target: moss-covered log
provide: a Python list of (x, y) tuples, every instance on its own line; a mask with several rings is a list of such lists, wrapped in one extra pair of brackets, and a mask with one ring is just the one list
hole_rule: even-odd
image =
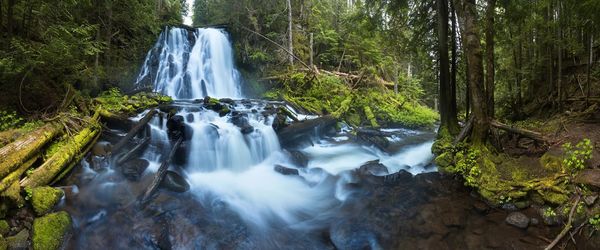
[(27, 171), (35, 162), (38, 158), (37, 154), (29, 160), (23, 164), (16, 170), (11, 173), (10, 174), (0, 181), (0, 193), (1, 193), (10, 187), (14, 182), (18, 182), (25, 171)]
[(36, 154), (48, 143), (56, 136), (62, 133), (63, 129), (58, 123), (49, 123), (32, 132), (25, 135), (21, 138), (12, 143), (7, 145), (0, 149), (0, 178), (3, 178), (20, 167), (24, 163), (28, 161), (32, 156)]
[(22, 187), (34, 187), (46, 185), (52, 181), (56, 175), (57, 175), (85, 149), (85, 146), (92, 142), (99, 132), (95, 123), (92, 125), (83, 129), (76, 135), (64, 146), (51, 157), (42, 164), (39, 168), (35, 169), (31, 175), (23, 179), (20, 183)]

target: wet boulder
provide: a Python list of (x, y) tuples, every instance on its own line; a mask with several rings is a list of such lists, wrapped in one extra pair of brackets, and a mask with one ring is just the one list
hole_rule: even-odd
[(210, 110), (217, 112), (222, 117), (230, 113), (231, 109), (226, 104), (224, 105), (217, 99), (212, 98), (208, 96), (203, 99), (203, 101), (204, 107)]
[(167, 124), (168, 134), (171, 139), (180, 138), (178, 137), (184, 136), (185, 130), (185, 120), (183, 116), (179, 115), (174, 115), (168, 119)]
[(190, 187), (189, 183), (186, 181), (184, 177), (173, 171), (167, 171), (166, 175), (165, 176), (160, 185), (160, 187), (174, 192), (181, 193), (188, 191)]
[(337, 249), (383, 249), (380, 245), (378, 238), (374, 231), (370, 229), (369, 223), (362, 223), (353, 219), (348, 219), (339, 221), (333, 225), (329, 232), (331, 241)]
[(530, 222), (530, 218), (528, 217), (524, 214), (520, 212), (513, 212), (509, 214), (505, 220), (506, 223), (515, 227), (523, 229), (527, 228)]
[[(278, 131), (282, 129), (288, 125), (287, 122), (287, 117), (284, 113), (280, 112), (277, 112), (277, 114), (274, 119), (272, 125), (273, 129), (276, 131)], [(267, 116), (266, 114), (265, 116)]]
[(299, 175), (299, 171), (296, 169), (291, 168), (279, 165), (275, 165), (274, 170), (279, 173), (283, 175)]
[(372, 160), (374, 161), (369, 161), (364, 163), (358, 170), (358, 174), (362, 176), (372, 175), (377, 176), (383, 176), (388, 174), (389, 173), (387, 167), (379, 162), (379, 160)]
[(28, 239), (30, 234), (28, 230), (23, 228), (20, 232), (13, 236), (7, 237), (6, 240), (6, 244), (8, 247), (8, 249), (15, 250), (25, 250), (29, 248), (29, 243)]
[(92, 155), (97, 156), (106, 156), (111, 153), (112, 145), (110, 142), (104, 141), (100, 141), (95, 144), (92, 149)]
[(356, 137), (358, 141), (362, 143), (370, 146), (374, 146), (381, 150), (385, 152), (389, 152), (388, 148), (390, 145), (390, 141), (386, 138), (386, 134), (381, 132), (377, 130), (367, 129), (359, 129), (357, 132)]
[(138, 181), (141, 177), (143, 173), (147, 168), (149, 166), (149, 162), (147, 160), (141, 159), (134, 159), (126, 162), (121, 166), (121, 171), (125, 178), (131, 181)]
[(278, 136), (281, 144), (288, 147), (301, 144), (305, 142), (310, 142), (311, 137), (320, 137), (324, 136), (327, 132), (334, 128), (337, 122), (335, 118), (331, 116), (325, 116), (317, 118), (294, 123), (284, 128), (277, 131)]
[(249, 123), (248, 119), (248, 115), (240, 112), (234, 111), (231, 116), (230, 121), (233, 124), (240, 128), (240, 131), (244, 134), (248, 134), (253, 132), (254, 131), (254, 127), (252, 127)]

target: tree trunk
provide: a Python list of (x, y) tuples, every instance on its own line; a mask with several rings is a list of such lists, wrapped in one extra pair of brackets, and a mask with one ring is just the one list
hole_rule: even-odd
[(100, 131), (101, 130), (95, 128), (96, 124), (92, 124), (92, 125), (83, 129), (76, 135), (72, 138), (69, 139), (68, 143), (64, 146), (41, 165), (41, 166), (34, 170), (32, 174), (22, 180), (20, 183), (22, 187), (31, 187), (31, 188), (49, 184), (63, 169), (66, 166), (73, 161), (76, 156), (81, 153), (86, 146), (93, 140)]
[(62, 132), (62, 128), (60, 125), (53, 123), (49, 123), (34, 131), (29, 133), (12, 143), (5, 146), (0, 149), (0, 178), (3, 178), (12, 172), (19, 168), (19, 166), (29, 160), (34, 155), (40, 152), (41, 148)]
[(486, 11), (486, 30), (485, 34), (486, 46), (486, 91), (488, 110), (488, 114), (490, 117), (494, 117), (495, 111), (494, 107), (495, 77), (495, 69), (494, 46), (494, 35), (495, 37), (494, 22), (496, 0), (488, 0), (488, 5)]
[(452, 99), (450, 103), (451, 105), (451, 114), (458, 114), (457, 99), (457, 74), (458, 70), (457, 65), (457, 35), (456, 14), (453, 1), (450, 1), (451, 21), (451, 40), (452, 44), (451, 49), (452, 54), (451, 61), (451, 95)]
[(7, 13), (7, 32), (9, 36), (9, 37), (13, 35), (14, 22), (13, 17), (14, 10), (14, 6), (16, 2), (16, 0), (8, 0)]
[(446, 131), (453, 135), (458, 133), (458, 124), (456, 116), (456, 113), (452, 113), (451, 103), (453, 99), (452, 96), (452, 89), (450, 79), (448, 49), (448, 6), (446, 0), (437, 0), (438, 32), (438, 43), (439, 65), (440, 70), (439, 77), (439, 99), (441, 122), (440, 131)]
[(563, 53), (562, 48), (562, 38), (561, 5), (559, 0), (557, 7), (557, 32), (558, 40), (557, 38), (558, 49), (557, 54), (558, 52), (558, 68), (557, 85), (558, 103), (559, 111), (562, 111), (562, 69), (563, 71), (562, 64), (562, 57)]
[(461, 23), (462, 35), (463, 43), (465, 47), (467, 60), (469, 65), (469, 82), (470, 92), (472, 99), (473, 116), (474, 120), (473, 129), (471, 140), (476, 145), (482, 145), (486, 142), (490, 127), (490, 123), (483, 85), (484, 84), (483, 67), (483, 56), (480, 41), (480, 36), (478, 30), (478, 20), (475, 0), (457, 0), (456, 4), (458, 16)]
[(293, 36), (292, 9), (291, 0), (287, 0), (288, 16), (288, 49), (291, 54), (290, 54), (288, 58), (290, 65), (293, 65), (294, 61), (293, 50)]
[(593, 62), (593, 34), (590, 34), (589, 43), (589, 60), (587, 66), (587, 86), (586, 101), (586, 105), (589, 105), (589, 100), (591, 92), (591, 87), (590, 89), (591, 83), (591, 69)]

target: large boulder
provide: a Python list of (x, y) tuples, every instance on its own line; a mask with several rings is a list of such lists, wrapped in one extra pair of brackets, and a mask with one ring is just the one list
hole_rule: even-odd
[(386, 134), (382, 132), (377, 130), (367, 129), (359, 129), (357, 132), (356, 137), (358, 141), (366, 145), (373, 146), (374, 146), (381, 150), (388, 153), (389, 149), (390, 143), (386, 136)]
[(7, 237), (6, 240), (6, 244), (7, 242), (8, 249), (15, 250), (24, 250), (29, 249), (29, 240), (28, 242), (29, 235), (29, 231), (26, 229), (22, 229), (20, 232), (13, 236)]
[(64, 211), (54, 213), (35, 219), (33, 225), (33, 234), (32, 241), (34, 250), (55, 250), (60, 248), (67, 234), (72, 226), (72, 220), (69, 214)]
[(303, 153), (300, 151), (295, 150), (291, 150), (289, 151), (290, 161), (299, 167), (307, 167), (308, 165), (309, 160), (307, 156)]
[(384, 176), (388, 174), (389, 174), (387, 167), (379, 162), (379, 160), (372, 160), (374, 161), (369, 161), (364, 163), (358, 170), (358, 174), (361, 176), (367, 176), (371, 175), (378, 176)]
[(169, 137), (173, 139), (178, 138), (182, 136), (184, 136), (185, 130), (185, 119), (183, 116), (179, 115), (174, 115), (168, 119), (167, 124), (168, 133)]
[(181, 193), (188, 191), (190, 187), (189, 183), (186, 181), (184, 177), (173, 171), (167, 171), (167, 172), (165, 176), (160, 185), (160, 187), (166, 189), (170, 191)]
[(335, 129), (335, 125), (337, 124), (337, 120), (331, 116), (324, 116), (317, 118), (293, 123), (278, 131), (277, 132), (280, 142), (284, 146), (290, 147), (301, 144), (305, 142), (310, 142), (311, 137), (319, 137), (323, 136), (333, 129)]
[(32, 194), (31, 200), (35, 213), (39, 216), (43, 215), (49, 212), (60, 200), (64, 196), (64, 192), (60, 189), (55, 188), (51, 187), (44, 186), (42, 187), (36, 187), (31, 190)]

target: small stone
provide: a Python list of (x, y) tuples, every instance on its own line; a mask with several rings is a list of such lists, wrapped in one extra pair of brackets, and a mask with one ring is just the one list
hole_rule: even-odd
[(303, 153), (299, 151), (294, 150), (290, 150), (292, 151), (289, 151), (292, 163), (293, 163), (299, 167), (307, 167), (308, 165), (309, 160), (307, 156)]
[(31, 202), (33, 206), (35, 213), (39, 216), (43, 215), (49, 212), (60, 200), (64, 196), (64, 192), (62, 190), (51, 187), (37, 187), (32, 189), (32, 195)]
[(529, 224), (530, 220), (527, 216), (520, 212), (511, 212), (507, 217), (505, 221), (507, 224), (523, 229), (527, 228)]
[(598, 197), (598, 195), (593, 195), (589, 196), (585, 196), (584, 198), (584, 202), (587, 204), (585, 205), (591, 206), (595, 203)]
[(121, 170), (122, 174), (126, 177), (125, 178), (131, 181), (135, 181), (139, 180), (143, 173), (147, 168), (149, 166), (149, 162), (147, 160), (143, 159), (134, 159), (126, 162), (122, 165)]
[(524, 209), (529, 207), (530, 206), (530, 202), (526, 201), (517, 201), (519, 202), (515, 202), (514, 205), (519, 209)]
[(165, 176), (160, 185), (160, 187), (164, 188), (171, 191), (181, 193), (188, 191), (190, 187), (189, 183), (183, 177), (177, 173), (172, 171), (167, 171), (166, 175)]
[(482, 214), (486, 214), (489, 210), (490, 209), (488, 205), (483, 202), (479, 201), (477, 203), (476, 201), (473, 205), (474, 210)]
[(55, 213), (49, 214), (43, 217), (37, 218), (34, 220), (32, 241), (34, 250), (55, 250), (60, 248), (64, 240), (66, 235), (72, 226), (72, 220), (70, 216), (67, 212), (62, 211)]
[(516, 205), (512, 203), (506, 203), (501, 206), (502, 209), (508, 211), (517, 211), (518, 209)]
[(539, 220), (536, 218), (531, 218), (530, 223), (532, 225), (539, 225)]
[(279, 173), (283, 175), (299, 175), (299, 171), (296, 169), (286, 167), (279, 165), (275, 165), (274, 170)]
[(28, 248), (29, 244), (28, 240), (29, 236), (29, 232), (26, 228), (20, 231), (20, 232), (13, 236), (5, 238), (8, 246), (8, 249), (21, 250), (29, 249)]

